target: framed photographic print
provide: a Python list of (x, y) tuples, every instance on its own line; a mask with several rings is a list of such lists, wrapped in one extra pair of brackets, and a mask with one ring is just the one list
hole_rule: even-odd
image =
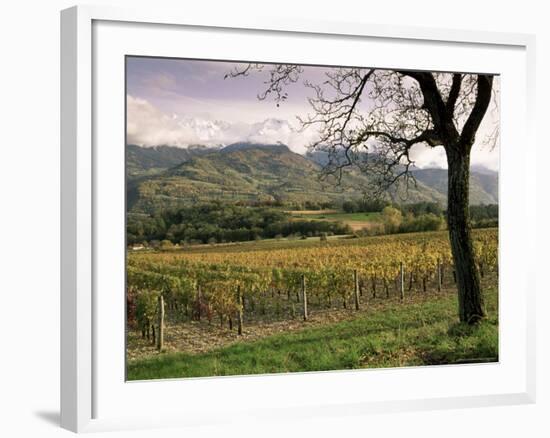
[(533, 402), (534, 398), (534, 316), (529, 257), (534, 244), (535, 224), (527, 209), (534, 194), (534, 175), (527, 158), (535, 147), (532, 135), (534, 41), (532, 36), (350, 24), (208, 17), (77, 6), (62, 12), (62, 427), (78, 431), (220, 423), (236, 418), (290, 415), (296, 417)]

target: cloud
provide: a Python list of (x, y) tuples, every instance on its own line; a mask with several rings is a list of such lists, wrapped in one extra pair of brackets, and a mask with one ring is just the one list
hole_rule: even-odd
[(190, 137), (193, 133), (179, 126), (176, 119), (163, 113), (143, 99), (127, 96), (127, 143), (143, 146), (171, 145), (180, 146), (187, 143)]
[(187, 117), (183, 118), (176, 114), (169, 115), (163, 112), (147, 101), (128, 95), (127, 100), (127, 143), (148, 147), (163, 145), (168, 145), (184, 148), (191, 145), (220, 146), (242, 141), (269, 144), (282, 143), (288, 145), (294, 152), (305, 153), (307, 145), (315, 139), (315, 134), (311, 129), (305, 132), (300, 132), (287, 120), (275, 118), (268, 118), (260, 122), (253, 123), (237, 122), (229, 122), (198, 117)]
[(419, 144), (412, 147), (410, 153), (410, 158), (414, 161), (416, 166), (422, 168), (447, 168), (447, 161), (445, 151), (443, 147), (430, 147), (423, 144)]
[[(286, 118), (266, 118), (260, 121), (250, 122), (221, 120), (214, 118), (208, 113), (203, 113), (199, 116), (190, 115), (183, 117), (175, 113), (170, 114), (162, 111), (147, 100), (127, 95), (127, 143), (147, 147), (166, 145), (185, 148), (191, 145), (220, 146), (238, 142), (247, 142), (263, 144), (285, 144), (294, 152), (304, 154), (307, 150), (307, 146), (316, 140), (319, 134), (311, 127), (302, 132)], [(410, 154), (418, 168), (447, 168), (446, 154), (442, 146), (433, 148), (420, 144), (413, 147)], [(498, 150), (485, 145), (481, 141), (472, 148), (472, 164), (498, 171)]]
[[(410, 155), (416, 166), (420, 168), (442, 168), (446, 169), (448, 167), (446, 155), (444, 148), (440, 146), (434, 148), (420, 144), (414, 146), (411, 150)], [(473, 146), (471, 154), (471, 164), (483, 168), (489, 169), (495, 171), (499, 171), (498, 146), (494, 149), (489, 146), (478, 143)]]
[(282, 143), (286, 145), (294, 152), (302, 154), (306, 153), (308, 145), (317, 140), (318, 135), (313, 128), (309, 128), (303, 131), (299, 130), (286, 120), (274, 118), (269, 118), (262, 122), (256, 123), (250, 126), (249, 133), (244, 139), (249, 142), (256, 143), (262, 143), (271, 144)]

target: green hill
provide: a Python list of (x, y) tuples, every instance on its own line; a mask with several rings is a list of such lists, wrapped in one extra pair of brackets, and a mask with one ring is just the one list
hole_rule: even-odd
[[(472, 171), (470, 177), (470, 202), (472, 205), (487, 204), (498, 204), (498, 177), (496, 173), (485, 173)], [(443, 169), (422, 169), (413, 171), (413, 174), (418, 181), (442, 194), (446, 199), (447, 191), (447, 170)]]
[[(369, 180), (357, 171), (351, 170), (345, 172), (340, 183), (333, 176), (320, 181), (321, 165), (313, 160), (293, 152), (283, 145), (262, 145), (243, 143), (237, 143), (221, 149), (210, 149), (198, 147), (187, 149), (172, 148), (167, 146), (155, 148), (142, 148), (130, 145), (127, 150), (128, 198), (128, 210), (135, 212), (151, 213), (159, 209), (174, 208), (187, 205), (191, 202), (214, 200), (229, 201), (267, 201), (280, 202), (286, 205), (302, 204), (306, 201), (323, 202), (340, 202), (345, 199), (362, 197)], [(445, 204), (446, 196), (446, 171), (440, 169), (416, 170), (417, 187), (411, 187), (407, 193), (388, 192), (388, 197), (401, 202), (436, 201)], [(495, 203), (495, 198), (487, 190), (496, 187), (496, 176), (472, 174), (472, 191), (476, 203)]]
[(181, 148), (169, 146), (145, 147), (129, 144), (126, 148), (126, 170), (128, 178), (132, 179), (140, 176), (157, 174), (165, 170), (190, 159), (191, 157), (212, 152), (212, 149), (202, 146), (197, 146), (186, 148)]

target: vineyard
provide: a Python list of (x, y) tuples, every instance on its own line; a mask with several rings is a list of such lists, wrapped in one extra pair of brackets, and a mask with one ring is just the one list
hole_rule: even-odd
[[(137, 332), (142, 338), (162, 351), (168, 320), (171, 327), (199, 322), (241, 336), (249, 327), (281, 321), (308, 321), (315, 313), (347, 312), (351, 313), (366, 309), (378, 302), (392, 300), (406, 304), (409, 296), (436, 293), (454, 288), (455, 279), (447, 232), (434, 232), (375, 237), (308, 242), (278, 242), (268, 246), (259, 244), (203, 246), (174, 251), (133, 253), (128, 255), (127, 278), (127, 315), (129, 329)], [(498, 231), (494, 229), (474, 230), (474, 241), (479, 271), (482, 278), (490, 277), (496, 279), (498, 271)]]

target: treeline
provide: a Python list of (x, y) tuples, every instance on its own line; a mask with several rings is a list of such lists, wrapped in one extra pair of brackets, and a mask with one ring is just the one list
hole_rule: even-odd
[[(436, 231), (442, 229), (446, 226), (446, 211), (439, 204), (430, 202), (420, 202), (411, 204), (395, 205), (387, 204), (381, 211), (381, 219), (379, 223), (366, 229), (364, 233), (370, 235), (402, 233), (429, 231)], [(498, 226), (498, 205), (490, 204), (492, 205), (479, 205), (470, 207), (470, 218), (472, 227), (477, 228), (495, 227)]]
[(342, 210), (347, 213), (363, 213), (378, 212), (382, 211), (385, 207), (391, 205), (391, 203), (387, 201), (379, 199), (355, 199), (353, 200), (347, 200), (342, 203)]
[[(385, 200), (373, 200), (365, 199), (363, 200), (345, 200), (342, 205), (342, 210), (347, 213), (362, 213), (381, 212), (387, 207), (391, 207), (399, 210), (404, 217), (414, 216), (416, 218), (426, 215), (431, 215), (446, 218), (446, 209), (436, 202), (422, 202), (399, 204), (395, 204)], [(473, 205), (469, 207), (470, 213), (470, 219), (474, 227), (485, 227), (498, 226), (498, 204), (488, 204), (486, 205)], [(424, 220), (431, 221), (432, 217), (428, 217)]]
[(437, 231), (445, 228), (445, 219), (443, 215), (419, 210), (415, 213), (411, 210), (407, 211), (393, 206), (386, 206), (382, 211), (380, 217), (380, 222), (366, 229), (364, 234), (371, 235), (402, 233), (433, 231)]
[[(132, 245), (137, 243), (158, 242), (164, 241), (181, 244), (238, 242), (270, 238), (292, 237), (296, 238), (305, 237), (352, 234), (349, 225), (334, 221), (316, 221), (294, 218), (283, 210), (265, 206), (256, 207), (218, 202), (196, 204), (176, 210), (166, 210), (153, 215), (130, 214), (127, 219), (127, 244)], [(372, 224), (360, 234), (371, 235), (439, 230), (445, 228), (446, 212), (438, 203), (425, 202), (397, 205), (377, 200), (365, 201), (344, 201), (347, 212), (380, 212), (381, 221)], [(478, 228), (498, 226), (498, 205), (470, 206), (470, 215), (473, 227)]]
[(298, 220), (292, 220), (291, 216), (283, 211), (265, 207), (252, 207), (216, 202), (192, 205), (191, 206), (175, 210), (167, 210), (151, 216), (145, 215), (129, 215), (127, 219), (127, 243), (131, 244), (155, 241), (169, 241), (173, 243), (219, 243), (255, 240), (265, 238), (288, 237), (303, 237), (350, 233), (350, 228), (346, 225), (337, 222)]
[(482, 205), (470, 206), (470, 217), (472, 225), (475, 228), (497, 227), (499, 215), (498, 214), (498, 204), (490, 204), (488, 205)]
[(291, 201), (280, 199), (277, 195), (274, 199), (245, 199), (234, 201), (232, 204), (245, 207), (260, 207), (283, 208), (287, 210), (297, 210), (295, 211), (312, 210), (338, 209), (341, 204), (331, 201), (313, 201), (307, 200), (302, 202), (296, 201)]

